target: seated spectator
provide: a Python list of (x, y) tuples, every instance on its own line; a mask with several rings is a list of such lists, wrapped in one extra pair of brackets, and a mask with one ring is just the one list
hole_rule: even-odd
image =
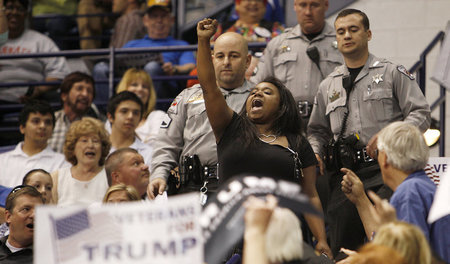
[(135, 201), (140, 200), (140, 197), (137, 191), (133, 186), (120, 183), (121, 184), (116, 184), (108, 188), (103, 200), (103, 203), (118, 203), (130, 201)]
[[(63, 38), (70, 36), (70, 31), (76, 27), (76, 19), (72, 16), (76, 14), (78, 1), (76, 0), (34, 0), (32, 3), (32, 28), (38, 31), (49, 36), (61, 50), (74, 49), (78, 49), (78, 44), (74, 45), (76, 43), (71, 40), (64, 40)], [(50, 17), (51, 18), (45, 18), (43, 17)]]
[(42, 169), (35, 169), (30, 171), (24, 176), (22, 184), (34, 187), (41, 193), (44, 203), (44, 204), (48, 204), (53, 202), (52, 196), (53, 182), (50, 173)]
[(239, 16), (237, 20), (231, 20), (219, 25), (217, 31), (213, 37), (214, 42), (223, 32), (235, 32), (241, 34), (249, 42), (267, 42), (274, 37), (279, 35), (284, 32), (284, 28), (281, 23), (274, 21), (268, 21), (263, 18), (268, 4), (268, 0), (254, 0), (250, 1), (246, 0), (235, 0), (236, 11)]
[(146, 189), (149, 182), (149, 166), (145, 164), (143, 158), (135, 149), (131, 148), (122, 148), (117, 150), (110, 154), (106, 160), (105, 164), (105, 168), (107, 176), (109, 187), (118, 184), (124, 184), (129, 185), (133, 187), (138, 191), (139, 197), (144, 197), (146, 193)]
[[(148, 3), (148, 8), (146, 13), (143, 18), (143, 22), (147, 30), (147, 34), (143, 39), (133, 40), (125, 44), (122, 48), (138, 48), (149, 47), (172, 46), (189, 45), (184, 41), (175, 39), (169, 35), (174, 22), (174, 18), (172, 14), (172, 6), (170, 0), (150, 0)], [(171, 52), (162, 52), (163, 63), (156, 61), (152, 61), (147, 64), (144, 69), (153, 78), (156, 76), (167, 76), (188, 74), (195, 66), (195, 59), (192, 51), (175, 51)], [(155, 81), (154, 86), (159, 98), (174, 98), (185, 86), (185, 82), (180, 83), (176, 81)]]
[[(284, 32), (284, 28), (280, 22), (268, 21), (263, 18), (266, 11), (266, 7), (269, 5), (267, 0), (255, 0), (251, 1), (243, 0), (235, 0), (235, 5), (236, 11), (239, 17), (236, 21), (229, 21), (219, 25), (217, 31), (213, 37), (214, 42), (223, 32), (235, 32), (241, 34), (249, 42), (268, 42), (273, 38)], [(249, 67), (246, 72), (247, 79), (252, 76), (255, 68), (259, 61), (259, 59), (262, 55), (262, 50), (251, 52), (253, 56)]]
[[(143, 70), (132, 68), (126, 71), (116, 90), (116, 94), (125, 91), (129, 91), (135, 93), (143, 103), (144, 107), (143, 117), (134, 131), (142, 142), (153, 147), (155, 141), (159, 131), (161, 123), (166, 115), (166, 113), (160, 110), (155, 110), (156, 100), (156, 94), (151, 77)], [(111, 134), (111, 124), (106, 121), (105, 127)]]
[[(447, 234), (450, 224), (450, 217), (442, 218), (432, 224), (427, 224), (427, 218), (436, 190), (436, 186), (427, 176), (423, 169), (426, 165), (429, 158), (429, 151), (422, 134), (417, 127), (405, 122), (398, 121), (390, 124), (379, 132), (377, 141), (378, 153), (377, 159), (380, 167), (384, 183), (394, 191), (389, 203), (396, 209), (396, 218), (393, 210), (386, 210), (385, 217), (374, 217), (374, 207), (365, 193), (363, 184), (354, 172), (345, 168), (341, 169), (345, 174), (342, 181), (342, 190), (350, 201), (355, 204), (365, 229), (366, 235), (370, 238), (373, 232), (377, 231), (382, 221), (388, 221), (397, 219), (416, 225), (421, 229), (431, 246), (438, 256), (448, 262), (450, 261), (450, 238)], [(388, 206), (387, 200), (381, 200), (375, 195), (371, 193), (371, 197), (376, 206), (376, 211)]]
[(104, 31), (113, 27), (113, 21), (110, 16), (104, 16), (98, 14), (106, 14), (111, 13), (112, 7), (112, 0), (80, 0), (78, 3), (77, 15), (81, 15), (77, 20), (79, 36), (80, 36), (80, 49), (97, 49), (102, 47), (102, 41), (101, 37)]
[[(29, 4), (28, 0), (5, 0), (5, 12), (8, 22), (8, 41), (0, 47), (0, 55), (13, 54), (27, 54), (53, 52), (58, 52), (59, 50), (52, 40), (46, 36), (33, 30), (26, 29), (26, 20), (28, 13)], [(65, 57), (48, 57), (44, 58), (31, 58), (0, 60), (0, 83), (17, 82), (31, 82), (54, 81), (61, 80), (70, 72)], [(58, 86), (50, 85), (41, 85), (32, 87), (9, 87), (0, 89), (0, 102), (14, 103), (23, 102), (27, 98), (35, 98), (54, 99), (58, 97), (55, 91)]]
[(143, 16), (142, 7), (145, 1), (141, 0), (113, 0), (112, 9), (113, 13), (120, 14), (120, 16), (115, 23), (109, 46), (116, 48), (121, 48), (128, 42), (135, 39), (139, 39), (144, 37), (146, 33), (142, 18)]
[(142, 155), (146, 164), (150, 164), (153, 148), (146, 144), (145, 144), (136, 136), (135, 131), (143, 116), (143, 103), (133, 92), (124, 91), (112, 97), (108, 103), (107, 114), (108, 119), (111, 124), (111, 129), (110, 140), (112, 145), (110, 153), (111, 153), (118, 149), (128, 147), (135, 149)]
[[(48, 204), (53, 202), (52, 198), (52, 194), (53, 182), (51, 176), (47, 171), (40, 169), (33, 169), (26, 174), (23, 178), (22, 185), (25, 185), (34, 187), (42, 194), (43, 204)], [(3, 223), (0, 227), (0, 238), (9, 234), (9, 229), (7, 224)], [(4, 213), (4, 210), (1, 212)]]
[(5, 13), (3, 2), (3, 0), (0, 0), (0, 46), (2, 46), (8, 39), (8, 24)]
[[(264, 17), (265, 20), (275, 22), (279, 22), (283, 24), (285, 24), (285, 20), (283, 7), (280, 2), (280, 0), (268, 0), (267, 3), (266, 7), (266, 11)], [(235, 9), (232, 13), (230, 21), (231, 20), (237, 20), (239, 17)]]
[(32, 249), (34, 233), (34, 209), (36, 205), (44, 204), (41, 194), (33, 187), (29, 186), (16, 186), (7, 197), (5, 215), (6, 223), (8, 224), (10, 232), (8, 236), (0, 238), (0, 259), (2, 263), (12, 263), (33, 264), (33, 251)]
[(65, 161), (64, 155), (54, 152), (47, 143), (52, 134), (55, 124), (55, 117), (52, 109), (48, 103), (44, 101), (39, 101), (33, 100), (26, 104), (19, 115), (20, 131), (24, 136), (24, 140), (16, 145), (15, 150), (0, 154), (0, 185), (8, 187), (13, 187), (20, 184), (25, 174), (33, 169), (42, 169), (48, 171), (53, 171), (64, 167), (68, 167), (69, 163)]
[(108, 186), (105, 170), (103, 166), (110, 149), (111, 144), (109, 140), (109, 136), (105, 129), (103, 123), (93, 118), (85, 117), (83, 119), (74, 122), (70, 127), (67, 133), (64, 148), (64, 154), (66, 158), (73, 166), (61, 169), (52, 173), (53, 182), (54, 186), (52, 195), (55, 202), (60, 206), (67, 206), (76, 204), (83, 205), (88, 205), (97, 202), (101, 202)]
[(61, 92), (60, 97), (62, 104), (62, 109), (55, 113), (56, 121), (54, 130), (49, 142), (49, 146), (55, 151), (61, 153), (63, 152), (63, 147), (66, 133), (73, 122), (80, 119), (85, 116), (91, 116), (100, 119), (104, 118), (92, 103), (95, 95), (94, 81), (92, 77), (84, 73), (78, 72), (73, 72), (66, 76), (60, 86)]

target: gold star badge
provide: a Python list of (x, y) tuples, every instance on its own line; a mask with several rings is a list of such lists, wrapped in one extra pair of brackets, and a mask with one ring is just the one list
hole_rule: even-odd
[(374, 82), (377, 84), (378, 84), (383, 81), (382, 76), (383, 78), (383, 74), (375, 74), (377, 75), (373, 76), (372, 75), (373, 81)]

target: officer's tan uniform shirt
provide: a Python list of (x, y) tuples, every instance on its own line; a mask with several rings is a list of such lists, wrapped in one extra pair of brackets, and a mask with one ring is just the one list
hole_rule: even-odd
[[(152, 160), (152, 166), (151, 179), (158, 178), (164, 178), (167, 180), (170, 170), (177, 166), (181, 156), (198, 154), (202, 166), (209, 166), (217, 164), (217, 148), (215, 138), (207, 116), (201, 86), (197, 84), (192, 87), (184, 89), (175, 99), (168, 111), (168, 117), (163, 122), (155, 143), (155, 148)], [(243, 85), (233, 90), (227, 90), (220, 88), (225, 97), (228, 106), (236, 112), (240, 112), (253, 85), (246, 80)]]
[[(266, 77), (273, 76), (281, 80), (292, 93), (296, 101), (307, 101), (312, 104), (318, 89), (320, 82), (339, 65), (343, 64), (343, 59), (337, 48), (335, 36), (335, 30), (330, 25), (326, 23), (322, 33), (310, 41), (301, 31), (300, 25), (288, 29), (282, 34), (276, 37), (269, 42), (258, 64), (258, 69), (256, 75), (250, 79), (254, 83), (259, 83)], [(317, 46), (320, 56), (320, 66), (324, 77), (323, 78), (318, 68), (307, 55), (306, 50), (311, 46)]]
[[(386, 60), (377, 58), (370, 54), (366, 63), (358, 75), (349, 99), (348, 108), (350, 112), (344, 137), (355, 133), (359, 134), (361, 142), (366, 145), (371, 138), (389, 123), (402, 120), (413, 124), (423, 132), (430, 127), (430, 108), (414, 77), (408, 73), (404, 67), (395, 65)], [(342, 77), (349, 74), (347, 67), (344, 65), (339, 67), (333, 72), (321, 83), (308, 126), (308, 139), (315, 153), (322, 154), (323, 145), (328, 143), (332, 135), (336, 141), (340, 131), (344, 115), (347, 110), (346, 105), (347, 94), (342, 85)]]

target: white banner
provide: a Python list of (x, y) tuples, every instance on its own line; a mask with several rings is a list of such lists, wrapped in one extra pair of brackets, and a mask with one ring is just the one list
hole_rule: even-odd
[(427, 165), (431, 167), (431, 171), (433, 176), (433, 180), (438, 186), (444, 176), (449, 170), (450, 172), (450, 157), (430, 157)]
[(197, 194), (189, 194), (172, 197), (165, 204), (156, 204), (149, 202), (138, 202), (115, 204), (101, 206), (60, 208), (52, 206), (37, 207), (35, 221), (34, 252), (34, 264), (63, 264), (112, 263), (181, 264), (196, 264), (203, 263), (203, 240), (198, 219), (201, 212)]

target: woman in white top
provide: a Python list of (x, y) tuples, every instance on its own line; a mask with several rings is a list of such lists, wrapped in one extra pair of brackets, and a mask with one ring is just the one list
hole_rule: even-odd
[[(124, 91), (134, 92), (141, 100), (144, 106), (144, 111), (142, 119), (135, 131), (136, 134), (142, 142), (149, 145), (153, 144), (158, 133), (162, 121), (166, 114), (166, 113), (160, 110), (155, 110), (156, 100), (156, 94), (151, 77), (145, 71), (134, 68), (131, 68), (126, 71), (117, 87), (116, 92), (117, 94)], [(105, 127), (109, 133), (111, 131), (111, 124), (106, 121)]]
[(73, 122), (67, 133), (64, 148), (64, 154), (66, 158), (73, 166), (68, 168), (64, 168), (52, 173), (54, 186), (53, 191), (53, 198), (59, 206), (65, 206), (77, 204), (80, 205), (88, 205), (97, 202), (101, 202), (105, 193), (108, 188), (107, 178), (104, 168), (105, 159), (109, 152), (111, 145), (108, 134), (103, 125), (99, 120), (85, 116), (83, 119)]

